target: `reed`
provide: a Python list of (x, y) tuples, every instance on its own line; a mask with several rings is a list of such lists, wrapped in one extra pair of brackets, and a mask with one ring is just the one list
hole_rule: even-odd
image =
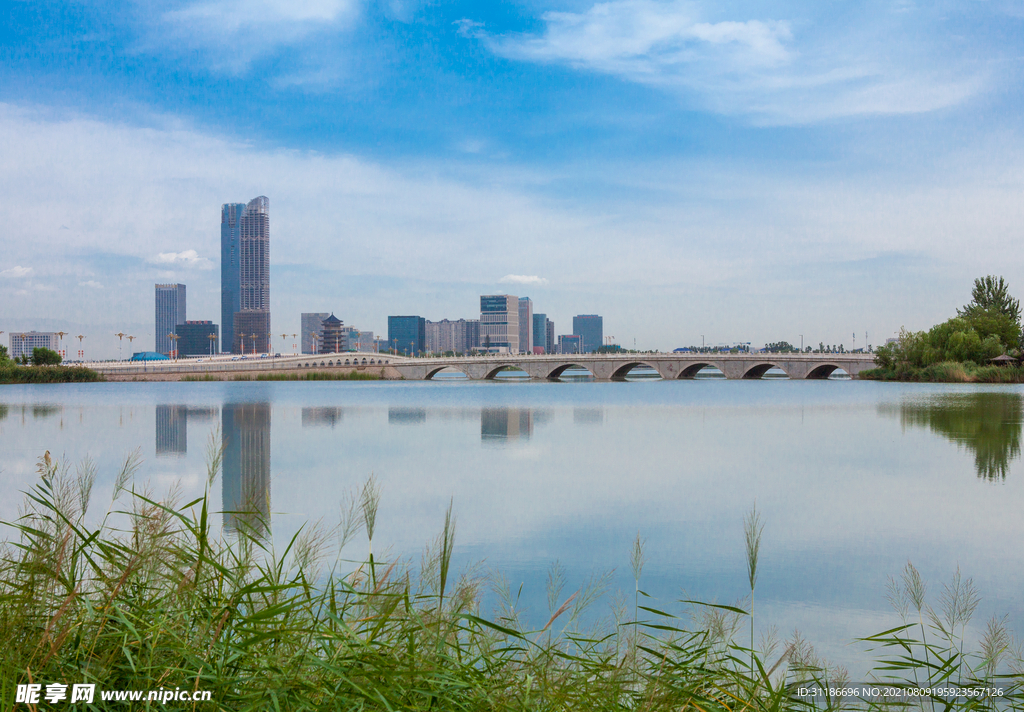
[[(638, 536), (631, 561), (638, 590), (651, 605), (635, 603), (633, 621), (584, 624), (583, 611), (594, 605), (608, 580), (599, 576), (562, 601), (566, 573), (556, 564), (549, 575), (549, 621), (540, 629), (528, 627), (517, 595), (495, 574), (490, 579), (501, 605), (491, 616), (481, 611), (480, 592), (487, 579), (470, 571), (455, 576), (452, 566), (456, 527), (450, 502), (439, 534), (419, 567), (373, 553), (372, 541), (379, 514), (380, 490), (373, 478), (345, 507), (336, 527), (306, 526), (279, 552), (257, 526), (240, 526), (233, 535), (214, 533), (208, 493), (219, 473), (219, 449), (211, 445), (205, 495), (188, 502), (153, 497), (133, 483), (141, 461), (133, 454), (116, 474), (113, 499), (100, 517), (89, 516), (97, 467), (87, 459), (75, 469), (46, 455), (38, 461), (39, 480), (26, 496), (23, 516), (7, 525), (11, 536), (0, 547), (0, 708), (12, 704), (16, 685), (31, 682), (92, 682), (102, 690), (176, 688), (211, 691), (212, 702), (160, 705), (161, 709), (234, 710), (699, 710), (732, 711), (881, 709), (879, 701), (799, 697), (799, 686), (842, 684), (846, 678), (817, 657), (812, 647), (795, 634), (777, 657), (767, 645), (760, 655), (733, 639), (747, 613), (736, 607), (688, 601), (656, 603), (639, 589), (644, 543)], [(911, 572), (892, 588), (893, 599), (919, 618), (862, 641), (882, 652), (876, 674), (899, 685), (937, 685), (945, 681), (1004, 686), (1004, 697), (931, 703), (944, 710), (1023, 709), (1021, 662), (1004, 627), (996, 620), (976, 652), (964, 647), (965, 629), (977, 597), (969, 580), (955, 579), (932, 612)], [(762, 524), (755, 508), (745, 524), (752, 591)], [(348, 561), (343, 554), (361, 529), (369, 536), (369, 557)], [(90, 709), (126, 709), (125, 703), (97, 701)]]
[(9, 361), (0, 364), (0, 384), (33, 383), (63, 383), (96, 382), (105, 380), (101, 374), (88, 368), (77, 366), (18, 366)]

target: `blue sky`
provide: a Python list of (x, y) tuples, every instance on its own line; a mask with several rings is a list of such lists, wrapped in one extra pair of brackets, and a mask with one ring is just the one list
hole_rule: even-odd
[(640, 0), (499, 3), (333, 0), (194, 0), (187, 2), (4, 3), (0, 71), (0, 329), (49, 328), (91, 334), (94, 356), (114, 354), (118, 329), (152, 340), (153, 283), (179, 280), (189, 287), (189, 317), (219, 319), (219, 206), (265, 194), (271, 201), (274, 331), (297, 331), (300, 311), (333, 311), (348, 323), (382, 332), (388, 314), (418, 313), (430, 319), (475, 317), (481, 292), (526, 295), (567, 334), (574, 313), (602, 313), (607, 333), (644, 348), (670, 348), (697, 342), (799, 340), (850, 344), (853, 331), (877, 344), (902, 326), (925, 329), (967, 300), (974, 276), (1001, 273), (1021, 295), (1024, 273), (1019, 244), (1024, 222), (1024, 145), (1020, 123), (1024, 2), (699, 2)]

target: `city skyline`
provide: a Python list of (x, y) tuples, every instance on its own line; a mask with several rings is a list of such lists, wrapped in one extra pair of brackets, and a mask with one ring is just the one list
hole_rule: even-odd
[(940, 322), (967, 300), (974, 277), (1000, 273), (1019, 297), (1024, 291), (1024, 258), (1014, 250), (1024, 218), (1024, 154), (1018, 48), (1024, 13), (1003, 2), (955, 6), (865, 1), (840, 8), (807, 1), (775, 5), (668, 0), (545, 0), (500, 4), (333, 0), (304, 15), (297, 4), (174, 0), (124, 11), (102, 0), (85, 6), (15, 4), (5, 26), (0, 82), (5, 236), (0, 271), (0, 331), (61, 330), (90, 335), (83, 346), (90, 357), (116, 356), (118, 331), (154, 343), (147, 296), (155, 283), (188, 283), (190, 311), (221, 324), (224, 349), (230, 345), (220, 304), (218, 206), (245, 195), (274, 198), (273, 331), (298, 332), (300, 312), (340, 305), (346, 322), (384, 334), (387, 314), (419, 314), (435, 319), (470, 314), (478, 294), (526, 293), (559, 325), (581, 311), (602, 313), (623, 346), (666, 349), (708, 341), (852, 343), (851, 333), (878, 345), (902, 326), (915, 330)]

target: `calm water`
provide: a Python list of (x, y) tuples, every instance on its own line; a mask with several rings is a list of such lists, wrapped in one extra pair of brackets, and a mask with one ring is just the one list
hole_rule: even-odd
[[(440, 527), (449, 498), (454, 498), (459, 563), (482, 561), (505, 576), (540, 620), (547, 617), (544, 579), (556, 558), (567, 568), (569, 593), (590, 576), (614, 569), (613, 589), (632, 592), (628, 551), (638, 529), (646, 539), (650, 557), (641, 586), (666, 606), (683, 596), (734, 604), (747, 593), (741, 519), (756, 501), (765, 521), (758, 595), (758, 624), (776, 625), (784, 636), (797, 629), (831, 659), (861, 670), (863, 657), (851, 640), (896, 625), (884, 597), (886, 580), (912, 559), (929, 581), (934, 602), (957, 565), (978, 584), (984, 599), (974, 621), (976, 631), (996, 612), (1021, 633), (1024, 608), (1024, 466), (1021, 462), (1022, 389), (857, 382), (728, 381), (711, 379), (685, 382), (573, 383), (170, 383), (10, 386), (0, 388), (0, 517), (16, 518), (22, 491), (33, 484), (36, 459), (45, 451), (76, 461), (88, 454), (100, 465), (93, 509), (105, 510), (117, 466), (128, 451), (140, 446), (145, 461), (135, 484), (159, 495), (177, 486), (186, 497), (203, 491), (206, 445), (212, 434), (225, 440), (224, 472), (212, 491), (217, 508), (234, 509), (247, 497), (267, 503), (275, 542), (285, 541), (306, 520), (338, 521), (339, 503), (373, 471), (385, 489), (374, 547), (414, 561)], [(365, 547), (360, 539), (348, 553), (356, 558)]]

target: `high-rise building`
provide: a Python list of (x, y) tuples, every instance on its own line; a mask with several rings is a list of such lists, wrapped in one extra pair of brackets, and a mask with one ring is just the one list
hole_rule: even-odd
[(468, 353), (477, 346), (477, 336), (479, 329), (479, 322), (475, 320), (451, 320), (446, 319), (436, 322), (426, 321), (426, 351), (431, 352), (440, 352)]
[(376, 350), (375, 340), (373, 331), (357, 331), (355, 341), (349, 345), (349, 349), (354, 349), (359, 352), (370, 353)]
[(319, 342), (322, 330), (322, 322), (329, 317), (330, 313), (324, 312), (322, 313), (301, 313), (301, 328), (300, 340), (301, 346), (301, 353), (308, 354), (319, 353), (319, 349), (315, 348)]
[(269, 402), (226, 403), (221, 410), (223, 443), (222, 476), (222, 504), (225, 529), (235, 531), (245, 528), (254, 533), (265, 534), (270, 528), (271, 410)]
[(249, 352), (269, 352), (270, 346), (270, 256), (269, 200), (264, 196), (260, 196), (245, 204), (223, 204), (222, 210), (221, 247), (222, 271), (222, 330), (224, 347), (236, 353)]
[(476, 319), (474, 320), (465, 320), (465, 333), (462, 353), (469, 353), (480, 347), (480, 320)]
[(519, 324), (519, 352), (529, 354), (533, 353), (533, 304), (531, 299), (527, 297), (519, 297), (519, 304), (518, 314)]
[(397, 350), (399, 354), (415, 355), (424, 351), (426, 347), (425, 318), (418, 316), (388, 316), (388, 348)]
[(532, 319), (532, 334), (533, 352), (540, 354), (549, 352), (547, 348), (546, 325), (548, 321), (546, 315), (542, 313), (534, 313)]
[(156, 284), (155, 289), (155, 345), (154, 350), (158, 353), (169, 355), (175, 350), (174, 339), (170, 336), (175, 334), (176, 326), (186, 321), (186, 288), (184, 284)]
[(19, 358), (24, 355), (31, 359), (34, 348), (45, 348), (55, 351), (59, 349), (58, 335), (53, 332), (43, 332), (32, 331), (28, 332), (10, 332), (10, 345), (9, 354), (12, 359)]
[(586, 353), (594, 352), (603, 345), (603, 318), (598, 315), (578, 315), (573, 318), (573, 333), (582, 337), (582, 343), (581, 352)]
[(240, 309), (240, 271), (239, 267), (240, 251), (240, 218), (246, 207), (244, 203), (222, 204), (221, 241), (221, 309), (222, 345), (225, 352), (230, 352), (235, 342), (234, 316)]
[(584, 353), (583, 340), (580, 335), (558, 335), (558, 354), (577, 354)]
[(176, 345), (179, 357), (211, 355), (219, 352), (218, 325), (208, 320), (204, 321), (194, 320), (175, 326), (175, 332), (178, 337)]
[(547, 353), (556, 353), (557, 346), (555, 336), (555, 327), (554, 322), (548, 319), (545, 325), (545, 335), (546, 339), (545, 344), (545, 349)]
[(480, 348), (491, 352), (519, 354), (519, 298), (511, 295), (483, 295), (480, 299), (481, 307), (480, 330)]

